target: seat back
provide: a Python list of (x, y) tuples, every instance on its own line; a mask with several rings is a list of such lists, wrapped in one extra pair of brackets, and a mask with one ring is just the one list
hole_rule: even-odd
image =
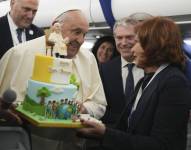
[(3, 150), (31, 150), (30, 140), (28, 135), (26, 131), (23, 128), (19, 127), (8, 127), (0, 126), (0, 149)]

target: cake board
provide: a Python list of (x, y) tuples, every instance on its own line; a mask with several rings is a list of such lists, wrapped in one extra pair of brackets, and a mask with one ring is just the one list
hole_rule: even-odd
[(16, 108), (17, 113), (23, 118), (33, 125), (37, 127), (41, 127), (56, 128), (82, 128), (83, 126), (80, 122), (80, 121), (73, 122), (72, 120), (66, 120), (52, 119), (48, 119), (42, 116), (37, 115), (34, 113), (27, 111), (22, 108), (24, 106), (20, 105)]

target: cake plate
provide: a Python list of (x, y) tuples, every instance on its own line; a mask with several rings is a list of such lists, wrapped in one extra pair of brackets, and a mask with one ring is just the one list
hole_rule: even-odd
[(51, 127), (56, 128), (54, 127), (63, 128), (81, 128), (84, 126), (79, 122), (81, 121), (77, 121), (75, 122), (71, 120), (67, 120), (53, 119), (48, 119), (42, 116), (37, 115), (34, 113), (24, 110), (23, 111), (22, 105), (19, 105), (16, 109), (16, 110), (20, 116), (29, 122), (33, 125), (39, 127)]

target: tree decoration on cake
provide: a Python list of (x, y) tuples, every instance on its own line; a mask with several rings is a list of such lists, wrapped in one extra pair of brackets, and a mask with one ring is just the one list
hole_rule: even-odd
[(77, 78), (76, 78), (75, 74), (71, 74), (70, 77), (70, 82), (69, 80), (70, 84), (76, 85), (78, 90), (79, 88), (79, 82), (77, 82)]
[(44, 87), (40, 88), (37, 92), (37, 97), (41, 97), (41, 99), (40, 104), (43, 105), (44, 105), (45, 101), (45, 97), (47, 97), (51, 96), (51, 93), (48, 88)]

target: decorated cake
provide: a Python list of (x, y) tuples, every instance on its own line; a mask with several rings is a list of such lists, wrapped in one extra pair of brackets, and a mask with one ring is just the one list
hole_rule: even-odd
[(30, 112), (37, 116), (41, 116), (41, 120), (42, 119), (71, 120), (71, 115), (77, 115), (79, 111), (79, 107), (76, 101), (76, 97), (78, 93), (79, 84), (75, 75), (72, 69), (72, 60), (68, 59), (49, 57), (51, 56), (36, 55), (33, 68), (33, 73), (31, 78), (28, 82), (25, 99), (24, 100), (22, 109)]

